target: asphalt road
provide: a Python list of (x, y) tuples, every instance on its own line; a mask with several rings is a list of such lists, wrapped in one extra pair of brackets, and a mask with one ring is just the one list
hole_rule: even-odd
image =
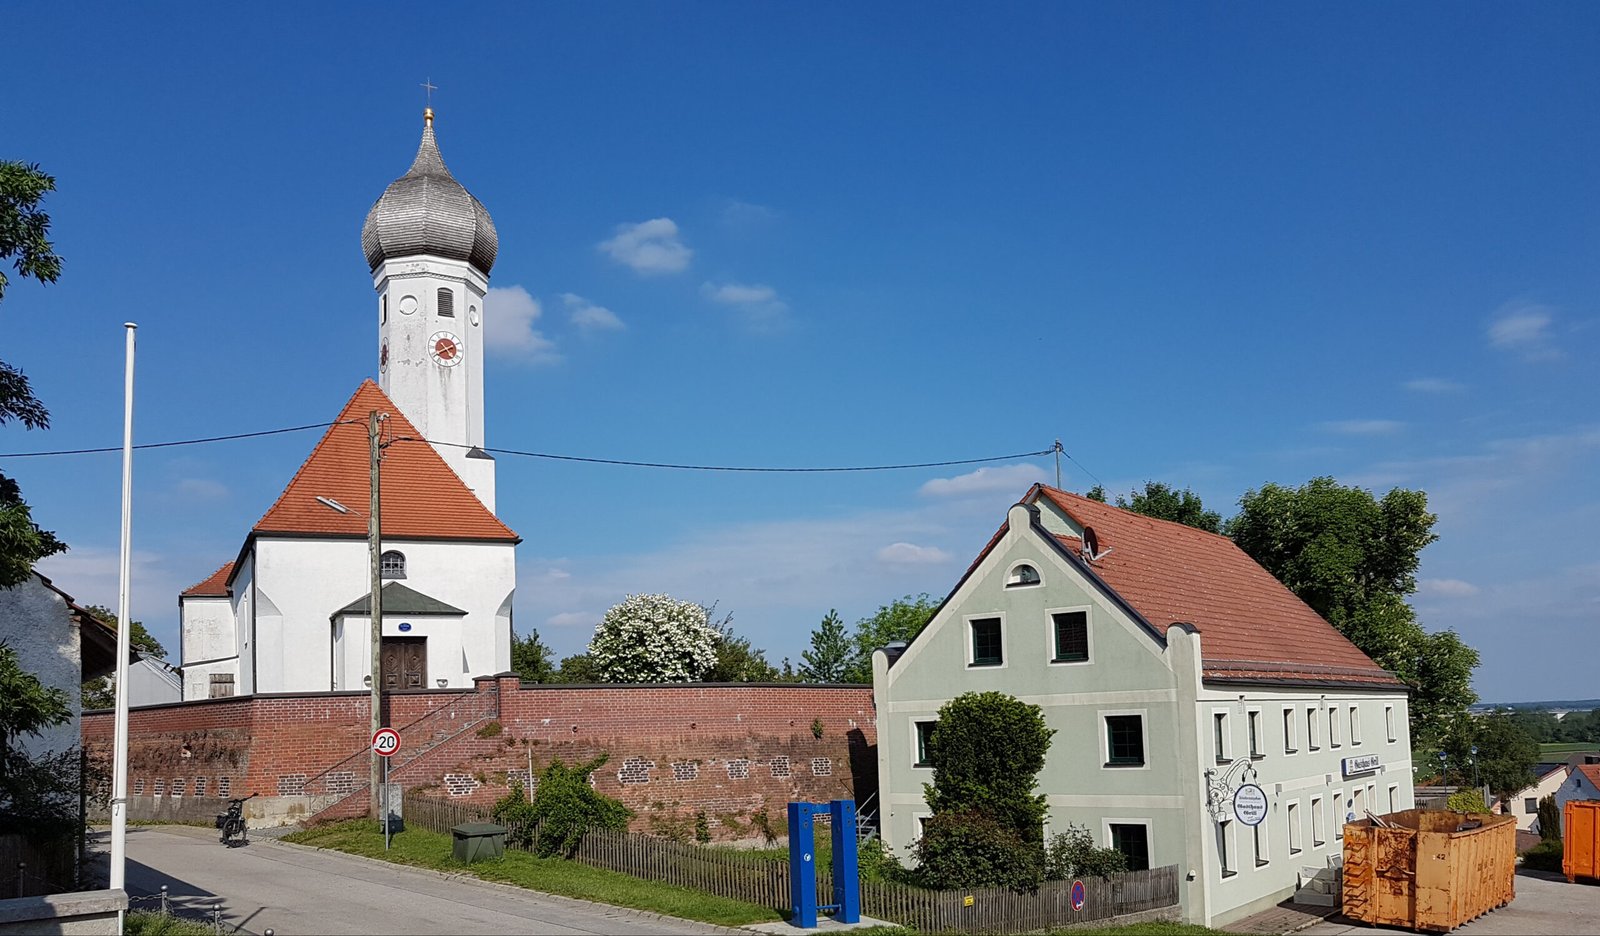
[[(1525, 936), (1529, 934), (1581, 934), (1600, 933), (1600, 886), (1568, 883), (1562, 875), (1531, 871), (1520, 871), (1515, 878), (1515, 899), (1507, 906), (1490, 912), (1452, 931), (1451, 936)], [(1337, 917), (1301, 931), (1302, 936), (1366, 936), (1383, 933), (1412, 933), (1408, 930), (1342, 922)]]
[[(263, 933), (268, 927), (278, 934), (439, 934), (443, 933), (550, 934), (696, 934), (732, 932), (714, 926), (510, 888), (256, 838), (247, 847), (223, 848), (211, 830), (177, 826), (148, 826), (128, 828), (127, 890), (133, 898), (156, 895), (164, 884), (180, 912), (209, 919), (211, 905), (220, 899), (225, 932)], [(136, 900), (135, 908), (151, 908), (150, 900)]]

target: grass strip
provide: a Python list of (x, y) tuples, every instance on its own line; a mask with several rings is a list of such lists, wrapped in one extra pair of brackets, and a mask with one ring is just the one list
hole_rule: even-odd
[(726, 898), (679, 886), (644, 880), (558, 858), (539, 858), (527, 852), (508, 849), (502, 858), (465, 864), (453, 858), (451, 836), (420, 830), (409, 830), (393, 835), (391, 848), (385, 852), (382, 832), (372, 820), (353, 820), (316, 827), (285, 835), (282, 840), (416, 867), (471, 875), (483, 880), (511, 884), (537, 891), (719, 925), (734, 926), (785, 919), (777, 910)]

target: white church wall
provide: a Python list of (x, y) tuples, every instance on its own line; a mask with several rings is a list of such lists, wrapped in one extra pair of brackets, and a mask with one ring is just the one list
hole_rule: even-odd
[(180, 598), (181, 649), (184, 700), (209, 698), (212, 674), (232, 674), (238, 692), (239, 646), (233, 602), (229, 597), (195, 596)]
[[(460, 616), (429, 616), (391, 615), (385, 613), (382, 633), (386, 637), (427, 637), (427, 672), (424, 688), (470, 688), (473, 675), (489, 675), (487, 672), (474, 673), (465, 663), (465, 619)], [(339, 619), (334, 631), (334, 690), (360, 690), (368, 687), (365, 678), (370, 671), (371, 617), (353, 615)]]
[[(333, 614), (370, 591), (367, 544), (361, 540), (258, 538), (255, 550), (259, 571), (258, 592), (269, 595), (278, 613), (276, 626), (268, 627), (259, 615), (255, 626), (260, 654), (257, 663), (260, 692), (328, 691), (335, 685)], [(514, 547), (509, 543), (384, 540), (384, 550), (398, 550), (406, 556), (407, 578), (398, 580), (410, 588), (467, 612), (464, 617), (445, 619), (459, 622), (459, 638), (449, 638), (447, 632), (419, 629), (432, 618), (411, 618), (411, 636), (429, 636), (429, 680), (446, 679), (448, 687), (468, 687), (473, 676), (505, 671), (510, 667), (509, 635), (499, 638), (500, 606), (514, 589)], [(360, 650), (348, 639), (342, 651), (348, 688), (357, 688), (368, 667), (364, 639)], [(384, 631), (399, 637), (399, 630)]]
[(255, 656), (257, 648), (252, 643), (256, 630), (254, 593), (255, 557), (253, 551), (239, 561), (234, 573), (232, 599), (238, 644), (237, 655), (236, 694), (250, 694), (255, 692), (256, 673)]

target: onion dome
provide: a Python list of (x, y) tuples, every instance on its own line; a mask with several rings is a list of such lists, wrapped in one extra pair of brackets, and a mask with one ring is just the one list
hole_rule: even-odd
[(391, 183), (369, 211), (362, 230), (362, 246), (373, 271), (388, 259), (425, 254), (467, 261), (487, 277), (495, 261), (498, 249), (498, 235), (486, 208), (451, 176), (441, 157), (432, 126), (432, 108), (425, 110), (425, 126), (416, 158), (407, 173)]

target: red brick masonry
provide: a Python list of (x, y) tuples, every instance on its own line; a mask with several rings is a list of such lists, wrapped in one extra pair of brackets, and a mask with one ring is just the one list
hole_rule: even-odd
[[(523, 686), (516, 677), (480, 678), (474, 690), (394, 692), (386, 695), (387, 723), (400, 729), (404, 747), (391, 763), (396, 783), (475, 803), (497, 798), (532, 765), (533, 776), (557, 757), (571, 764), (604, 753), (610, 760), (595, 776), (596, 789), (621, 799), (637, 812), (636, 829), (678, 832), (703, 810), (719, 838), (750, 835), (760, 813), (781, 827), (783, 804), (791, 799), (865, 798), (876, 787), (874, 711), (870, 687), (778, 684), (711, 684), (651, 686)], [(265, 695), (167, 704), (131, 711), (129, 791), (138, 810), (141, 797), (197, 797), (317, 794), (330, 815), (358, 814), (366, 809), (364, 793), (327, 807), (344, 793), (365, 789), (369, 694), (363, 692)], [(112, 725), (109, 711), (83, 716), (83, 744), (92, 751), (110, 748)]]

